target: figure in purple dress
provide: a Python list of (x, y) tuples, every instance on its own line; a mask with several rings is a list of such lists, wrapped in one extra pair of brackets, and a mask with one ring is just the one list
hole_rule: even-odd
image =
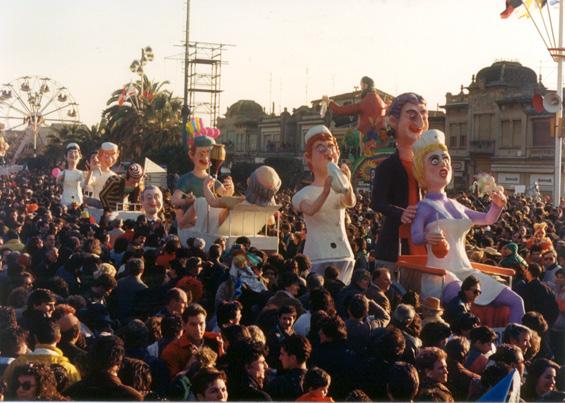
[[(413, 146), (414, 156), (414, 174), (421, 188), (426, 189), (426, 196), (418, 203), (417, 212), (411, 228), (413, 242), (417, 244), (425, 244), (428, 250), (427, 266), (442, 268), (447, 271), (445, 278), (426, 274), (422, 276), (421, 294), (426, 297), (441, 297), (445, 305), (458, 294), (462, 281), (471, 274), (479, 279), (482, 292), (474, 302), (479, 305), (507, 305), (510, 309), (510, 322), (519, 322), (525, 312), (522, 298), (505, 285), (488, 275), (472, 267), (465, 250), (465, 236), (473, 225), (489, 225), (495, 223), (506, 204), (506, 197), (500, 189), (491, 193), (491, 205), (487, 213), (475, 211), (446, 196), (445, 189), (452, 179), (451, 159), (445, 141), (445, 134), (438, 130), (429, 130), (422, 135)], [(445, 250), (438, 252), (437, 247), (443, 245), (449, 246)]]

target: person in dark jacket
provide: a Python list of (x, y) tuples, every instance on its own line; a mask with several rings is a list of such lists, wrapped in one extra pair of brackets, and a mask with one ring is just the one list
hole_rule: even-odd
[(434, 399), (431, 401), (446, 401), (453, 402), (454, 400), (450, 390), (446, 386), (448, 379), (448, 369), (446, 361), (447, 355), (443, 350), (435, 347), (426, 347), (420, 351), (416, 359), (416, 366), (420, 375), (420, 389), (418, 393), (417, 400), (423, 400)]
[(533, 311), (540, 312), (547, 322), (550, 327), (557, 318), (559, 313), (555, 296), (551, 288), (545, 283), (541, 281), (542, 273), (541, 267), (535, 263), (531, 263), (525, 273), (526, 279), (526, 283), (523, 288), (517, 291), (524, 301), (526, 311)]
[(121, 366), (125, 353), (123, 342), (117, 336), (101, 336), (95, 340), (88, 353), (89, 373), (85, 378), (66, 389), (64, 393), (73, 400), (83, 401), (87, 400), (122, 401), (126, 401), (130, 400), (139, 401), (143, 400), (143, 396), (133, 388), (123, 384), (117, 374)]
[(471, 275), (466, 278), (463, 282), (460, 290), (456, 297), (447, 302), (445, 313), (445, 320), (450, 324), (454, 323), (458, 316), (466, 312), (470, 312), (471, 306), (474, 301), (481, 293), (480, 282), (475, 276)]
[(468, 395), (470, 383), (474, 380), (480, 380), (480, 375), (466, 369), (463, 364), (468, 354), (470, 347), (469, 341), (465, 337), (455, 336), (446, 345), (445, 349), (447, 353), (447, 360), (448, 378), (447, 385), (453, 396), (456, 401), (464, 401)]
[(303, 380), (307, 370), (306, 362), (310, 357), (312, 349), (310, 342), (306, 337), (295, 335), (291, 335), (284, 340), (281, 344), (279, 358), (282, 368), (273, 379), (268, 382), (265, 389), (275, 401), (294, 401), (304, 393), (303, 386)]
[(233, 346), (234, 350), (228, 368), (228, 393), (231, 401), (272, 401), (271, 396), (263, 390), (266, 374), (268, 367), (265, 356), (264, 346), (260, 343), (254, 342), (250, 339), (247, 339)]
[[(420, 190), (413, 174), (412, 164), (413, 158), (412, 145), (429, 126), (426, 104), (422, 96), (412, 93), (405, 93), (396, 97), (390, 107), (389, 112), (390, 124), (394, 130), (397, 151), (376, 167), (372, 190), (371, 208), (375, 211), (382, 213), (384, 217), (383, 225), (376, 245), (376, 259), (392, 262), (396, 262), (399, 252), (415, 254), (425, 254), (424, 249), (410, 243), (410, 224), (415, 216), (417, 203), (420, 199)], [(402, 239), (402, 251), (399, 251), (399, 239)]]

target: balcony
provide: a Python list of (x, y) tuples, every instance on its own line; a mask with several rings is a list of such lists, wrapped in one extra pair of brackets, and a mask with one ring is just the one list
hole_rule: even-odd
[(469, 153), (474, 154), (493, 155), (495, 151), (495, 140), (473, 140), (469, 142)]

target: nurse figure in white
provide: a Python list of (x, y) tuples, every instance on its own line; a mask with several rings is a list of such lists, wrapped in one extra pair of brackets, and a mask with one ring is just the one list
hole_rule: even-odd
[[(314, 180), (312, 184), (303, 188), (293, 196), (292, 203), (296, 210), (302, 212), (306, 226), (306, 239), (303, 253), (310, 258), (313, 265), (311, 271), (323, 275), (326, 268), (330, 265), (336, 266), (340, 270), (339, 279), (347, 285), (350, 281), (355, 261), (353, 253), (348, 240), (345, 228), (345, 209), (354, 206), (356, 202), (356, 198), (350, 183), (351, 174), (347, 165), (343, 164), (340, 171), (334, 164), (338, 162), (340, 153), (336, 140), (328, 128), (322, 125), (310, 128), (305, 137), (305, 152), (304, 157), (314, 176)], [(332, 172), (327, 169), (329, 165)]]
[(78, 206), (83, 203), (83, 190), (85, 179), (83, 171), (77, 169), (77, 166), (82, 156), (79, 145), (76, 143), (69, 143), (66, 148), (66, 158), (67, 166), (58, 177), (57, 181), (63, 184), (63, 192), (60, 203), (69, 207), (74, 203)]

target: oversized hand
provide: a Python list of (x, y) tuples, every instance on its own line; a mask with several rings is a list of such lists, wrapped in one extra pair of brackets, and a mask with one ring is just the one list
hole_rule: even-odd
[(402, 214), (401, 218), (401, 222), (404, 224), (410, 224), (414, 218), (416, 214), (417, 206), (415, 205), (411, 205), (406, 208)]
[(426, 242), (431, 245), (437, 245), (441, 242), (447, 240), (444, 236), (442, 231), (438, 232), (427, 232), (426, 235)]
[(229, 176), (225, 178), (223, 182), (223, 185), (225, 189), (225, 194), (226, 196), (230, 196), (233, 195), (234, 191), (234, 184), (232, 179), (231, 176)]
[(491, 201), (497, 206), (501, 208), (505, 207), (507, 202), (507, 198), (503, 190), (498, 190), (491, 193)]
[(351, 180), (351, 172), (347, 164), (342, 164), (340, 168), (341, 168), (341, 170), (347, 177), (350, 182)]
[(209, 176), (204, 179), (204, 186), (207, 188), (211, 188), (214, 183), (215, 183), (215, 179), (213, 177)]

